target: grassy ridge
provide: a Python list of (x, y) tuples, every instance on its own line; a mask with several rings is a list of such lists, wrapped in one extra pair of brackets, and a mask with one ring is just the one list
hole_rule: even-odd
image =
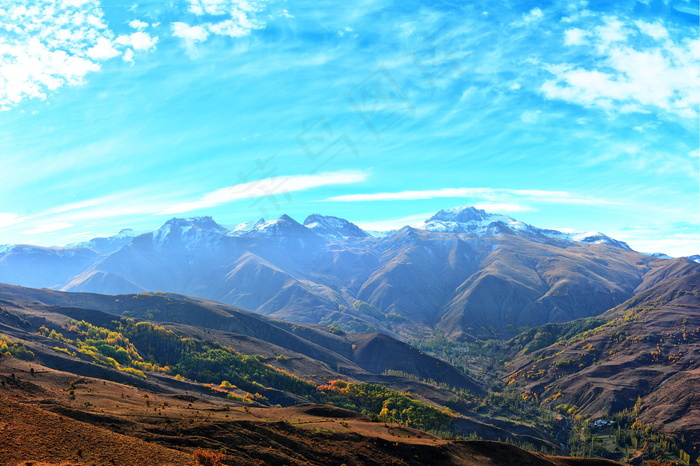
[[(352, 383), (340, 380), (318, 385), (266, 363), (264, 357), (257, 355), (246, 355), (218, 343), (183, 337), (172, 331), (149, 322), (138, 322), (128, 317), (109, 323), (108, 328), (97, 326), (85, 321), (70, 320), (61, 332), (43, 327), (39, 330), (42, 335), (64, 344), (55, 350), (73, 354), (78, 353), (102, 365), (143, 377), (150, 371), (157, 371), (211, 385), (232, 399), (266, 404), (271, 390), (281, 390), (304, 398), (312, 402), (329, 404), (364, 413), (377, 421), (393, 422), (425, 430), (450, 432), (453, 422), (453, 414), (447, 409), (441, 410), (411, 398), (408, 394), (396, 391), (380, 385), (367, 383)], [(234, 390), (242, 390), (251, 396), (244, 397), (235, 394)]]

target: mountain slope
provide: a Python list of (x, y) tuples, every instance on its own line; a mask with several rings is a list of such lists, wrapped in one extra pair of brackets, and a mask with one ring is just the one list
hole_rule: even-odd
[(533, 329), (509, 342), (511, 349), (520, 352), (509, 365), (509, 381), (552, 405), (576, 406), (576, 412), (600, 418), (627, 410), (639, 413), (639, 421), (678, 436), (684, 435), (689, 445), (700, 443), (700, 398), (696, 383), (700, 369), (700, 272), (676, 278), (667, 278), (619, 306), (605, 313), (594, 321), (577, 321)]
[(127, 244), (137, 236), (133, 229), (127, 228), (121, 230), (114, 235), (107, 237), (96, 237), (84, 242), (70, 244), (65, 247), (73, 248), (87, 248), (95, 251), (102, 255), (108, 254), (116, 251)]
[[(456, 412), (445, 411), (444, 407), (457, 396), (481, 400), (487, 393), (469, 377), (449, 365), (385, 335), (343, 335), (329, 330), (272, 320), (223, 304), (171, 294), (152, 294), (109, 296), (81, 293), (67, 293), (2, 285), (0, 289), (0, 341), (17, 340), (33, 353), (34, 364), (71, 372), (74, 376), (109, 381), (163, 394), (175, 394), (208, 398), (233, 391), (234, 397), (253, 396), (254, 406), (279, 404), (286, 407), (309, 402), (309, 396), (318, 397), (347, 408), (349, 402), (364, 403), (364, 409), (379, 415), (382, 408), (397, 403), (405, 403), (392, 409), (393, 415), (413, 416), (418, 420), (442, 419), (443, 428), (463, 435), (472, 433), (486, 439), (503, 439), (553, 450), (553, 438), (549, 428), (500, 420), (493, 424), (473, 413), (469, 404), (454, 406)], [(158, 326), (119, 317), (124, 316), (158, 318)], [(231, 365), (214, 362), (222, 356), (232, 358)], [(354, 384), (357, 390), (343, 395), (346, 384)], [(126, 366), (140, 354), (146, 357), (134, 366)], [(247, 356), (235, 357), (225, 347)], [(117, 399), (110, 402), (112, 406), (128, 402)], [(203, 322), (202, 326), (188, 324), (186, 320)], [(381, 396), (394, 401), (388, 404), (381, 401)], [(197, 382), (214, 383), (213, 389)], [(189, 379), (176, 378), (173, 374), (183, 374)], [(222, 380), (233, 381), (235, 385), (223, 384)], [(127, 349), (115, 350), (113, 344)], [(3, 371), (9, 367), (3, 359)]]
[[(0, 299), (6, 309), (38, 328), (40, 322), (47, 326), (49, 321), (59, 327), (64, 324), (67, 317), (77, 320), (87, 320), (98, 325), (104, 325), (121, 316), (159, 320), (167, 327), (177, 328), (179, 333), (204, 337), (227, 344), (235, 349), (245, 350), (245, 354), (260, 354), (277, 355), (287, 353), (300, 360), (296, 366), (301, 376), (313, 378), (316, 371), (321, 371), (328, 377), (338, 376), (340, 372), (360, 378), (379, 375), (388, 370), (400, 370), (419, 378), (429, 379), (482, 394), (484, 390), (471, 378), (442, 362), (390, 337), (383, 335), (337, 335), (322, 327), (313, 328), (267, 318), (242, 309), (207, 300), (172, 294), (147, 294), (110, 296), (86, 293), (66, 293), (47, 290), (39, 290), (0, 284)], [(363, 351), (367, 343), (375, 340), (381, 342), (378, 347), (387, 354), (396, 353), (398, 347), (404, 356), (400, 362), (388, 357), (381, 361), (376, 360), (369, 362)], [(12, 326), (13, 316), (0, 314), (0, 324)]]

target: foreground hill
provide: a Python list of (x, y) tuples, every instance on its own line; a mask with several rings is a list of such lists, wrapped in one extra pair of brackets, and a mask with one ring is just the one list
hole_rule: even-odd
[(631, 299), (595, 319), (580, 320), (564, 324), (551, 324), (531, 330), (511, 340), (509, 346), (515, 357), (509, 364), (508, 381), (551, 406), (559, 406), (573, 413), (590, 416), (594, 419), (611, 419), (617, 414), (619, 424), (632, 417), (642, 426), (652, 426), (677, 439), (695, 456), (694, 446), (700, 444), (700, 322), (700, 272), (678, 278), (667, 278)]
[(485, 441), (447, 441), (417, 430), (390, 423), (371, 422), (366, 416), (339, 408), (310, 404), (287, 408), (249, 407), (204, 395), (199, 396), (159, 392), (56, 370), (14, 359), (5, 359), (0, 367), (0, 411), (4, 448), (0, 450), (0, 462), (7, 465), (52, 464), (59, 465), (118, 464), (127, 466), (223, 464), (236, 465), (325, 465), (329, 464), (396, 465), (417, 465), (432, 464), (469, 466), (518, 464), (537, 466), (601, 466), (620, 464), (609, 461), (547, 456), (526, 451), (510, 444)]
[[(463, 372), (408, 345), (382, 334), (346, 335), (334, 328), (306, 326), (277, 321), (220, 303), (170, 294), (148, 294), (111, 296), (82, 293), (69, 293), (4, 285), (0, 289), (0, 343), (20, 357), (30, 354), (35, 364), (71, 372), (77, 376), (97, 378), (163, 393), (215, 394), (258, 406), (293, 406), (302, 403), (328, 403), (366, 413), (374, 419), (400, 423), (446, 435), (508, 441), (553, 452), (558, 450), (554, 437), (555, 423), (525, 423), (518, 420), (492, 420), (475, 411), (488, 395), (482, 386)], [(158, 325), (137, 319), (143, 316), (163, 318)], [(192, 320), (202, 322), (202, 326), (190, 325)]]
[(597, 315), (644, 291), (664, 277), (679, 277), (700, 270), (700, 264), (688, 259), (664, 259), (635, 253), (626, 244), (599, 233), (572, 235), (538, 228), (509, 218), (469, 207), (440, 211), (418, 228), (405, 227), (380, 238), (372, 236), (346, 220), (313, 214), (302, 225), (286, 215), (270, 221), (259, 221), (227, 230), (209, 217), (171, 220), (155, 231), (136, 236), (121, 233), (110, 240), (86, 242), (72, 249), (9, 247), (0, 251), (0, 279), (13, 284), (75, 291), (116, 294), (162, 291), (180, 293), (225, 302), (277, 318), (296, 322), (330, 324), (347, 331), (366, 333), (379, 331), (401, 337), (429, 336), (439, 333), (451, 339), (469, 340), (513, 336), (526, 327)]

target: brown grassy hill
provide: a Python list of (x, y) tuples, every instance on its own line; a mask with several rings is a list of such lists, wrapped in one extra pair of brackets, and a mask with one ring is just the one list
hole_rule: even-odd
[[(416, 400), (441, 410), (456, 398), (457, 390), (468, 390), (472, 399), (481, 399), (486, 393), (473, 379), (446, 363), (384, 335), (335, 335), (328, 329), (313, 328), (276, 321), (217, 303), (174, 295), (151, 294), (112, 296), (39, 290), (3, 285), (0, 289), (0, 333), (21, 341), (35, 354), (35, 362), (50, 367), (68, 371), (80, 376), (97, 378), (166, 393), (190, 392), (199, 395), (211, 393), (211, 389), (200, 384), (174, 379), (175, 373), (150, 372), (143, 378), (99, 364), (73, 340), (80, 335), (68, 319), (83, 320), (96, 326), (114, 328), (123, 309), (136, 316), (157, 315), (178, 320), (199, 319), (211, 327), (202, 327), (181, 323), (160, 322), (161, 326), (177, 333), (177, 340), (192, 338), (204, 345), (220, 344), (246, 355), (253, 355), (262, 364), (293, 374), (318, 386), (339, 379), (354, 383), (378, 384), (409, 395)], [(474, 414), (474, 402), (453, 406), (457, 413), (450, 431), (466, 437), (472, 434), (488, 440), (506, 439), (510, 441), (555, 450), (553, 434), (548, 426), (525, 424), (508, 420), (490, 421)], [(272, 405), (289, 406), (309, 401), (282, 385), (277, 389), (267, 385), (264, 389), (248, 388), (250, 396), (260, 391)], [(145, 357), (159, 349), (146, 346), (139, 350)], [(51, 331), (60, 333), (70, 340), (65, 341), (47, 336)], [(234, 328), (249, 335), (221, 330), (217, 328)], [(218, 384), (229, 377), (222, 377), (206, 381)], [(100, 307), (113, 313), (80, 306)], [(247, 394), (244, 390), (236, 392), (239, 397)], [(176, 359), (161, 364), (178, 364)], [(381, 407), (372, 411), (377, 415)]]
[(635, 410), (641, 423), (656, 426), (677, 437), (684, 436), (686, 445), (692, 446), (700, 443), (700, 385), (697, 380), (700, 369), (700, 273), (677, 278), (666, 279), (625, 303), (602, 315), (600, 320), (579, 321), (557, 325), (550, 325), (531, 330), (509, 342), (511, 350), (519, 352), (509, 365), (508, 381), (553, 406), (568, 405), (574, 412), (600, 418), (625, 410)]
[[(9, 358), (0, 367), (0, 428), (2, 432), (1, 464), (124, 465), (194, 465), (199, 464), (254, 465), (323, 465), (336, 464), (359, 465), (519, 465), (545, 466), (556, 465), (600, 466), (620, 464), (609, 461), (554, 457), (529, 452), (508, 444), (487, 441), (461, 442), (443, 440), (419, 431), (394, 424), (371, 422), (365, 416), (338, 408), (316, 405), (304, 405), (288, 408), (267, 408), (249, 407), (208, 397), (159, 393), (89, 377), (82, 377)], [(216, 457), (221, 463), (206, 463)], [(35, 369), (33, 378), (29, 373), (30, 367)]]
[(270, 358), (285, 354), (287, 358), (283, 368), (305, 378), (321, 380), (342, 374), (362, 378), (370, 374), (379, 375), (386, 371), (402, 371), (420, 379), (425, 379), (481, 394), (485, 391), (470, 377), (446, 363), (425, 354), (408, 345), (386, 335), (374, 334), (370, 336), (332, 333), (328, 327), (315, 327), (289, 323), (254, 314), (236, 307), (203, 299), (173, 294), (151, 293), (112, 296), (86, 293), (68, 293), (4, 285), (0, 285), (0, 303), (33, 324), (33, 332), (48, 321), (59, 327), (68, 319), (87, 320), (96, 325), (105, 325), (118, 317), (133, 317), (158, 321), (186, 336), (194, 336), (220, 342), (247, 354), (260, 354)]

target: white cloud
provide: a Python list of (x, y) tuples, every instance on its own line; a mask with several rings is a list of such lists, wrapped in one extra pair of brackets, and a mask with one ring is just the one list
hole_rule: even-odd
[[(700, 99), (700, 91), (697, 85), (700, 80), (700, 39), (690, 39), (674, 42), (668, 38), (668, 31), (659, 23), (650, 24), (638, 21), (633, 24), (626, 24), (615, 18), (606, 18), (604, 24), (587, 33), (578, 29), (565, 30), (564, 44), (569, 45), (589, 45), (594, 66), (586, 67), (570, 64), (548, 65), (545, 69), (555, 77), (547, 80), (540, 87), (545, 97), (622, 113), (647, 113), (653, 111), (662, 111), (686, 117), (695, 117)], [(654, 40), (655, 44), (642, 47), (639, 40), (641, 35)]]
[[(126, 45), (115, 40), (114, 33), (106, 26), (99, 0), (77, 0), (58, 2), (51, 0), (35, 0), (28, 8), (23, 1), (3, 2), (2, 19), (0, 23), (0, 110), (9, 110), (27, 99), (46, 99), (49, 93), (65, 86), (82, 85), (88, 74), (100, 70), (101, 62), (115, 57), (123, 53)], [(131, 37), (130, 45), (138, 49), (150, 49), (154, 39), (149, 36), (148, 47), (144, 36)]]
[(669, 255), (673, 257), (679, 257), (700, 254), (700, 234), (665, 234), (659, 235), (659, 231), (655, 231), (648, 234), (639, 234), (631, 236), (620, 233), (616, 237), (628, 243), (634, 250), (648, 253), (661, 252)]
[(635, 24), (640, 31), (645, 34), (657, 40), (664, 39), (668, 38), (669, 35), (667, 30), (664, 26), (659, 23), (648, 23), (641, 21), (636, 21)]
[(132, 49), (127, 49), (124, 53), (122, 57), (122, 60), (133, 65), (135, 63), (134, 58), (134, 53)]
[(189, 0), (189, 10), (196, 15), (221, 15), (226, 14), (228, 8), (234, 3), (244, 3), (242, 2), (232, 2), (225, 0)]
[(97, 198), (74, 202), (57, 206), (43, 212), (39, 215), (48, 215), (59, 214), (72, 211), (81, 210), (90, 207), (103, 204), (117, 198), (117, 196), (106, 196)]
[(186, 202), (171, 206), (157, 213), (160, 214), (177, 214), (214, 206), (238, 200), (274, 195), (285, 194), (325, 186), (357, 183), (366, 180), (367, 174), (360, 172), (343, 171), (337, 172), (322, 173), (314, 175), (298, 175), (273, 177), (246, 183), (239, 184), (220, 189), (206, 194), (196, 201)]
[(528, 212), (536, 210), (531, 207), (519, 204), (507, 203), (478, 203), (473, 205), (473, 207), (490, 212), (500, 213), (505, 212), (505, 213), (518, 212)]
[(146, 22), (136, 19), (134, 20), (133, 20), (128, 23), (131, 28), (136, 30), (141, 31), (149, 26), (150, 25)]
[(114, 46), (112, 41), (104, 37), (99, 37), (97, 42), (94, 46), (87, 50), (87, 56), (94, 60), (103, 61), (114, 57), (120, 55), (120, 53)]
[(331, 197), (325, 200), (335, 202), (393, 201), (406, 201), (442, 198), (465, 198), (480, 199), (512, 207), (517, 204), (516, 200), (527, 200), (533, 202), (568, 204), (594, 205), (617, 204), (614, 202), (592, 197), (579, 196), (564, 191), (528, 190), (500, 189), (496, 188), (444, 188), (436, 190), (414, 190), (395, 192), (344, 195)]
[(188, 24), (181, 22), (174, 22), (171, 26), (172, 32), (175, 37), (182, 38), (191, 43), (206, 41), (209, 35), (209, 31), (205, 28), (201, 26), (189, 26)]
[(31, 235), (46, 233), (52, 232), (72, 227), (74, 225), (70, 223), (64, 223), (52, 223), (38, 226), (38, 227), (23, 232), (24, 234)]
[(586, 39), (588, 32), (582, 29), (575, 28), (565, 30), (565, 39), (564, 41), (565, 45), (583, 45), (588, 42)]
[(357, 194), (337, 196), (326, 199), (327, 201), (342, 202), (384, 201), (405, 200), (417, 200), (439, 198), (451, 198), (462, 197), (479, 196), (492, 191), (487, 188), (444, 188), (436, 190), (413, 190), (397, 192), (392, 192), (365, 194)]
[(115, 42), (124, 46), (129, 46), (133, 48), (133, 50), (139, 51), (150, 50), (154, 49), (158, 41), (158, 36), (152, 36), (144, 32), (139, 31), (128, 35), (120, 35)]
[[(195, 43), (205, 41), (212, 35), (231, 37), (243, 37), (249, 35), (254, 29), (262, 29), (266, 23), (253, 17), (262, 10), (261, 3), (245, 0), (188, 0), (188, 10), (198, 17), (207, 17), (206, 21), (198, 19), (196, 23), (172, 22), (171, 27), (174, 36), (184, 39), (188, 48), (192, 48)], [(211, 21), (209, 17), (218, 17), (216, 21)]]
[(542, 10), (538, 7), (532, 9), (527, 13), (523, 15), (523, 20), (525, 23), (529, 23), (538, 21), (542, 19), (543, 18), (543, 14)]
[(421, 214), (413, 215), (396, 219), (385, 220), (372, 222), (373, 221), (365, 221), (353, 222), (365, 231), (385, 231), (399, 229), (405, 226), (416, 225), (420, 224), (425, 220), (435, 214), (435, 212), (428, 212)]
[(21, 222), (24, 220), (18, 214), (12, 213), (0, 213), (0, 227), (4, 227), (16, 224)]
[(616, 42), (622, 42), (626, 41), (631, 32), (629, 28), (621, 21), (615, 17), (606, 17), (604, 24), (595, 28), (595, 32), (600, 42), (599, 47), (604, 47)]

